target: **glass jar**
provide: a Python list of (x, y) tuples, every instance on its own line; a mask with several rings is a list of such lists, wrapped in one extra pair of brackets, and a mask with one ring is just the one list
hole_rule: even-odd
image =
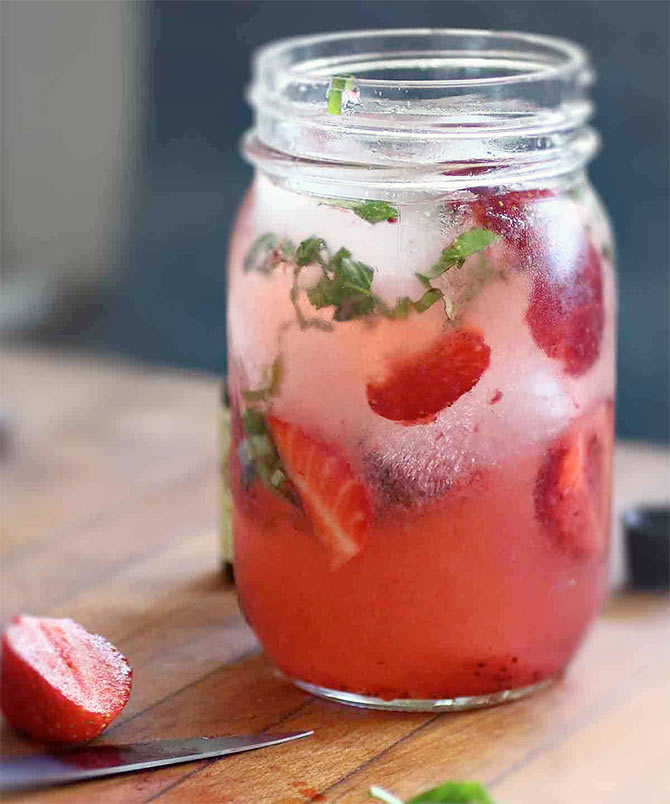
[(236, 580), (241, 605), (268, 656), (287, 678), (312, 693), (356, 705), (409, 710), (463, 709), (518, 698), (555, 680), (575, 653), (604, 596), (610, 521), (616, 293), (608, 218), (584, 175), (598, 138), (588, 125), (591, 72), (585, 52), (570, 42), (539, 36), (458, 30), (334, 33), (282, 41), (258, 51), (250, 96), (257, 119), (243, 146), (257, 172), (234, 229), (229, 261), (228, 384), (231, 406), (230, 473)]

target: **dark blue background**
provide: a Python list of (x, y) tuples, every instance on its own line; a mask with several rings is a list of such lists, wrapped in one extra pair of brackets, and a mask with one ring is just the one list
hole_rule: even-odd
[(158, 2), (148, 7), (147, 43), (150, 108), (142, 166), (142, 189), (121, 283), (97, 320), (77, 339), (155, 361), (221, 372), (225, 363), (224, 270), (229, 226), (251, 172), (238, 156), (238, 139), (252, 119), (242, 95), (249, 76), (250, 50), (279, 36), (339, 29), (386, 27), (465, 27), (515, 29), (575, 38), (591, 51), (599, 77), (594, 93), (598, 109), (596, 124), (603, 136), (604, 150), (591, 167), (591, 176), (612, 214), (618, 239), (621, 305), (619, 359), (618, 433), (623, 436), (668, 440), (669, 428), (668, 96), (668, 3), (658, 2), (286, 2)]

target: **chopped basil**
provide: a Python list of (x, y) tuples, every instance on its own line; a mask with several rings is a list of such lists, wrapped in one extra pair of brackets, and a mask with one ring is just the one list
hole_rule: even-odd
[(350, 201), (337, 199), (328, 199), (323, 202), (327, 205), (350, 210), (356, 215), (362, 219), (372, 224), (386, 221), (391, 222), (397, 221), (399, 216), (398, 209), (394, 206), (385, 201), (371, 200), (363, 202)]
[(341, 115), (342, 95), (344, 91), (351, 91), (354, 87), (355, 76), (332, 76), (330, 83), (327, 96), (328, 103), (327, 112), (331, 115)]
[[(442, 251), (436, 263), (416, 276), (426, 289), (418, 299), (414, 300), (406, 296), (400, 297), (391, 307), (372, 291), (373, 268), (355, 259), (347, 248), (341, 248), (332, 256), (324, 239), (316, 236), (307, 237), (295, 247), (290, 240), (268, 233), (257, 238), (244, 260), (244, 270), (257, 270), (269, 274), (277, 265), (289, 262), (294, 263), (293, 280), (289, 295), (300, 328), (314, 327), (327, 331), (332, 329), (332, 323), (319, 317), (307, 317), (301, 308), (299, 277), (303, 268), (313, 264), (321, 267), (322, 277), (305, 291), (307, 298), (316, 311), (333, 307), (333, 322), (347, 321), (375, 314), (392, 319), (406, 319), (412, 312), (423, 313), (443, 298), (447, 318), (452, 319), (456, 313), (454, 306), (432, 282), (452, 267), (461, 267), (468, 257), (487, 248), (500, 238), (485, 228), (475, 227), (464, 232)], [(258, 401), (268, 392), (268, 388), (245, 392), (246, 401)], [(386, 202), (365, 202), (371, 204), (383, 204)]]
[(282, 379), (283, 367), (280, 356), (273, 361), (270, 370), (267, 385), (259, 389), (247, 390), (241, 391), (246, 402), (259, 402), (266, 401), (270, 398), (278, 395)]
[(267, 384), (262, 388), (242, 391), (242, 395), (247, 405), (243, 410), (241, 416), (245, 436), (238, 449), (238, 455), (242, 468), (242, 477), (244, 485), (249, 485), (257, 478), (266, 486), (284, 496), (292, 502), (296, 502), (292, 487), (287, 483), (287, 476), (268, 424), (265, 410), (271, 398), (279, 395), (283, 372), (282, 360), (279, 356), (271, 365)]
[(430, 280), (440, 276), (452, 267), (462, 266), (466, 258), (476, 253), (484, 250), (497, 241), (499, 237), (489, 230), (479, 227), (473, 227), (460, 235), (448, 246), (442, 252), (437, 262), (424, 273), (418, 273), (417, 277), (425, 284), (430, 286)]
[(268, 274), (280, 263), (293, 260), (296, 252), (294, 244), (286, 238), (279, 238), (276, 234), (268, 233), (260, 236), (256, 239), (245, 256), (243, 263), (243, 271), (247, 273), (253, 271)]
[(308, 299), (315, 308), (334, 307), (334, 321), (345, 321), (371, 314), (375, 310), (376, 300), (370, 289), (374, 271), (364, 263), (352, 259), (351, 254), (347, 249), (340, 248), (328, 265), (323, 266), (323, 276), (318, 283), (307, 291)]

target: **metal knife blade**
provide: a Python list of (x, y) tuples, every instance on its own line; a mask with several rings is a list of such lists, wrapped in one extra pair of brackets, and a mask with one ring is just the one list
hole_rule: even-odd
[(97, 745), (72, 748), (41, 754), (0, 758), (0, 786), (5, 791), (26, 789), (66, 783), (216, 757), (260, 748), (295, 740), (312, 735), (313, 731), (295, 733), (262, 733), (229, 737), (168, 739), (124, 745)]

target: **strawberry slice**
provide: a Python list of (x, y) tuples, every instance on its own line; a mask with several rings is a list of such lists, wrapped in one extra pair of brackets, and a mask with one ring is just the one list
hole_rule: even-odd
[(356, 555), (364, 544), (372, 514), (372, 508), (366, 488), (358, 479), (347, 462), (342, 459), (332, 448), (310, 437), (295, 425), (271, 416), (268, 421), (285, 468), (300, 497), (317, 537), (329, 553), (331, 568), (337, 569)]
[(38, 740), (67, 743), (76, 743), (86, 741), (100, 734), (123, 709), (130, 695), (132, 671), (125, 657), (103, 637), (92, 634), (70, 619), (52, 619), (24, 615), (13, 618), (2, 636), (2, 654), (0, 662), (0, 705), (9, 722), (17, 729)]
[(608, 400), (598, 404), (591, 412), (578, 419), (546, 452), (536, 479), (534, 494), (536, 515), (556, 546), (578, 558), (599, 557), (605, 552), (609, 535), (610, 495), (613, 443), (613, 403)]
[(470, 329), (451, 329), (436, 344), (421, 353), (398, 359), (391, 368), (389, 375), (381, 382), (369, 382), (367, 386), (368, 403), (374, 412), (385, 418), (410, 424), (423, 424), (434, 420), (439, 411), (451, 405), (474, 387), (489, 364), (491, 351), (480, 332)]
[(575, 271), (557, 276), (556, 272), (540, 270), (534, 278), (526, 320), (536, 344), (551, 358), (560, 361), (565, 372), (572, 376), (578, 376), (586, 372), (594, 363), (599, 356), (605, 320), (601, 258), (592, 243), (585, 241), (583, 252), (577, 263)]
[(502, 237), (521, 251), (525, 252), (529, 251), (532, 232), (528, 212), (530, 205), (539, 199), (552, 195), (550, 190), (540, 189), (522, 191), (512, 191), (502, 195), (494, 195), (482, 194), (472, 205), (473, 216), (479, 225), (492, 231)]

